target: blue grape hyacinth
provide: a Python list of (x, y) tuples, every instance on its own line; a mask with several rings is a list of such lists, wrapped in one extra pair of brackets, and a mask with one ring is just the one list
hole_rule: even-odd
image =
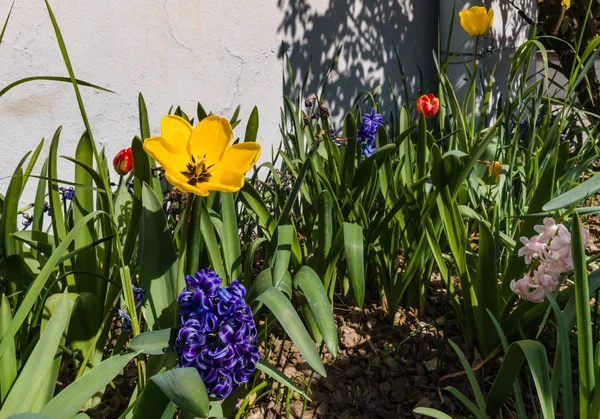
[(257, 332), (251, 309), (244, 299), (246, 289), (235, 279), (228, 287), (220, 287), (222, 280), (215, 272), (209, 269), (203, 269), (193, 275), (186, 275), (186, 281), (190, 289), (182, 291), (178, 298), (182, 325), (175, 343), (175, 350), (179, 359), (178, 367), (193, 367), (197, 369), (210, 396), (220, 399), (226, 398), (234, 388), (247, 382), (253, 373), (260, 358), (260, 354), (257, 345)]

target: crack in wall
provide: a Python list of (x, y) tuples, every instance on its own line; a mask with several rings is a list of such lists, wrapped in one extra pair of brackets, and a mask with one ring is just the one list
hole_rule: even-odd
[(231, 51), (229, 47), (226, 46), (225, 48), (228, 54), (232, 57), (240, 61), (240, 66), (239, 72), (234, 82), (235, 87), (231, 95), (231, 99), (229, 105), (223, 109), (223, 113), (230, 110), (234, 108), (235, 99), (238, 95), (240, 90), (240, 84), (245, 64), (245, 61), (243, 57)]
[(171, 22), (170, 14), (167, 7), (169, 0), (165, 0), (162, 6), (165, 12), (167, 19), (167, 25), (169, 29), (170, 34), (172, 38), (177, 44), (185, 49), (191, 53), (194, 54), (194, 53), (193, 49), (184, 43), (179, 40), (175, 34)]

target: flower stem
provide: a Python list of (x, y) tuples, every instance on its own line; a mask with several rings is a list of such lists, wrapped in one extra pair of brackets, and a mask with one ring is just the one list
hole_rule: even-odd
[(178, 263), (177, 278), (178, 288), (180, 289), (184, 287), (185, 269), (185, 263), (187, 247), (187, 240), (188, 232), (190, 221), (195, 195), (189, 192), (187, 196), (187, 201), (183, 217), (183, 221), (180, 244), (179, 247), (179, 256)]
[(475, 40), (474, 52), (473, 57), (473, 67), (472, 76), (473, 80), (472, 93), (472, 103), (471, 116), (472, 130), (473, 138), (475, 135), (475, 121), (476, 107), (477, 85), (477, 58), (479, 39), (478, 35)]

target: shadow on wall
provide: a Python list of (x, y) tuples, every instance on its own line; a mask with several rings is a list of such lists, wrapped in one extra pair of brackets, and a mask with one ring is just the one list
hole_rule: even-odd
[[(485, 1), (487, 7), (493, 6), (495, 13), (495, 24), (484, 45), (487, 49), (487, 56), (483, 63), (482, 73), (478, 77), (484, 77), (486, 84), (495, 68), (494, 77), (494, 83), (492, 91), (492, 100), (490, 112), (495, 115), (500, 96), (506, 97), (508, 89), (512, 94), (521, 82), (508, 86), (508, 80), (512, 59), (518, 47), (527, 40), (530, 31), (532, 27), (524, 17), (520, 15), (518, 10), (505, 0)], [(516, 3), (528, 19), (536, 20), (537, 14), (537, 0), (524, 0)], [(529, 85), (536, 80), (532, 77), (535, 71), (535, 61), (532, 61), (529, 71)]]
[[(278, 30), (280, 37), (284, 40), (280, 56), (288, 54), (297, 80), (301, 80), (308, 67), (311, 72), (307, 93), (316, 92), (338, 48), (343, 47), (336, 69), (331, 74), (324, 99), (334, 117), (338, 117), (350, 109), (358, 93), (365, 90), (370, 91), (382, 84), (382, 105), (391, 106), (391, 92), (388, 82), (390, 78), (394, 90), (402, 102), (405, 95), (412, 101), (433, 78), (435, 71), (433, 54), (436, 47), (439, 9), (437, 0), (311, 0), (278, 0), (278, 6), (282, 12), (283, 20)], [(396, 58), (395, 49), (403, 67), (408, 88), (406, 94), (402, 87), (401, 73)]]

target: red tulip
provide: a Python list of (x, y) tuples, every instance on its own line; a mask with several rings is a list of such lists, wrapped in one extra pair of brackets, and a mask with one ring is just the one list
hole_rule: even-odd
[(113, 161), (113, 165), (116, 172), (121, 176), (128, 174), (133, 168), (133, 163), (132, 148), (127, 148), (129, 149), (124, 149), (117, 153)]
[(435, 117), (439, 110), (439, 99), (432, 94), (423, 95), (418, 98), (416, 104), (417, 111), (419, 114), (423, 113), (426, 118), (430, 118)]

